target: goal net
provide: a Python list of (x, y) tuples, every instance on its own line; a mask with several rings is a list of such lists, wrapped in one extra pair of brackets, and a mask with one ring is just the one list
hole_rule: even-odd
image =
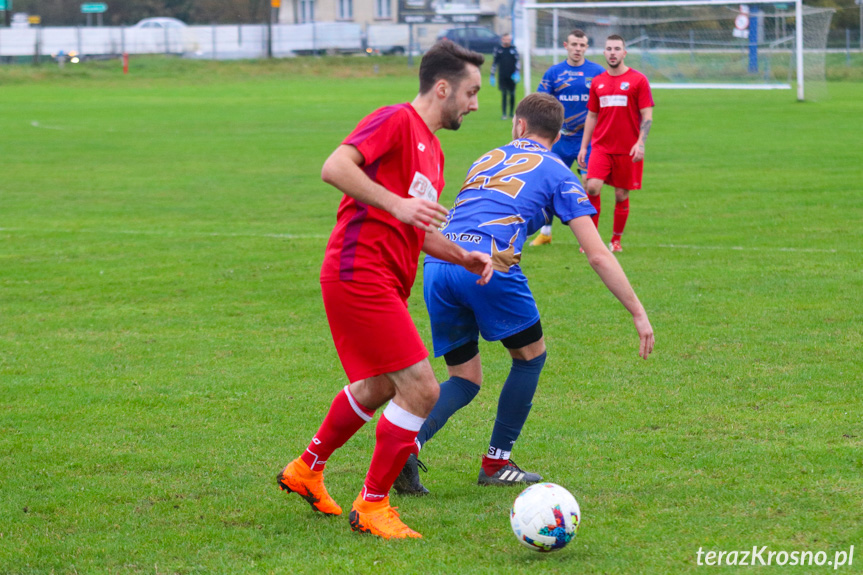
[(603, 50), (606, 37), (615, 33), (626, 40), (628, 54), (625, 64), (644, 73), (654, 88), (790, 89), (796, 85), (798, 99), (810, 99), (826, 94), (825, 71), (826, 41), (834, 9), (805, 7), (800, 0), (785, 2), (755, 0), (747, 4), (731, 3), (726, 0), (654, 0), (630, 2), (596, 2), (525, 4), (522, 16), (521, 43), (529, 42), (529, 50), (523, 50), (525, 89), (529, 92), (534, 90), (548, 67), (567, 58), (563, 44), (572, 29), (582, 29), (591, 41), (587, 58), (604, 66)]

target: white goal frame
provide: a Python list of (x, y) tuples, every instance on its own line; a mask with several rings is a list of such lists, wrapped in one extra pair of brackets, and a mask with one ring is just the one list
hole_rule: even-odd
[[(527, 45), (522, 51), (524, 62), (523, 69), (525, 95), (532, 92), (531, 63), (531, 36), (529, 10), (583, 9), (590, 8), (640, 8), (686, 6), (715, 6), (749, 4), (775, 4), (777, 0), (641, 0), (624, 1), (574, 2), (527, 3), (523, 5), (524, 11), (521, 24), (522, 24), (521, 34)], [(796, 45), (795, 49), (796, 67), (797, 100), (804, 101), (803, 0), (793, 0), (795, 4), (795, 31)], [(758, 87), (735, 84), (712, 84), (704, 87), (727, 89), (773, 89), (791, 86), (762, 86)], [(677, 84), (658, 84), (651, 87), (683, 88), (684, 86)]]

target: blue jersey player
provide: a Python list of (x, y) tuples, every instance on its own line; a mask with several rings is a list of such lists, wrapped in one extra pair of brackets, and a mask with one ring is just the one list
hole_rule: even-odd
[[(479, 485), (505, 485), (535, 483), (542, 479), (539, 474), (523, 471), (510, 460), (511, 452), (527, 418), (546, 357), (546, 353), (539, 313), (527, 280), (519, 265), (525, 238), (555, 216), (571, 228), (596, 273), (632, 315), (640, 340), (639, 355), (647, 359), (655, 343), (649, 319), (614, 255), (606, 249), (590, 216), (596, 213), (576, 176), (550, 149), (559, 137), (564, 107), (551, 95), (534, 93), (519, 102), (513, 121), (513, 142), (482, 155), (470, 169), (442, 231), (448, 238), (468, 250), (489, 253), (496, 271), (487, 286), (478, 285), (475, 276), (447, 262), (427, 255), (424, 266), (424, 295), (431, 321), (434, 354), (445, 358), (450, 378), (441, 384), (439, 399), (416, 438), (421, 448), (456, 411), (470, 403), (479, 391), (483, 379), (477, 338), (502, 342), (512, 357), (511, 370), (503, 386), (488, 450), (483, 458), (478, 478)], [(420, 495), (428, 492), (418, 478), (416, 457), (412, 455), (394, 485), (399, 493)]]
[[(539, 85), (538, 92), (548, 93), (556, 97), (564, 107), (565, 115), (560, 139), (551, 150), (559, 156), (570, 168), (577, 158), (581, 144), (587, 113), (587, 106), (592, 79), (605, 71), (602, 66), (586, 60), (585, 56), (588, 46), (588, 38), (582, 30), (574, 29), (568, 35), (564, 44), (567, 54), (566, 60), (549, 68)], [(551, 243), (551, 224), (541, 228), (540, 233), (530, 245), (539, 245)]]

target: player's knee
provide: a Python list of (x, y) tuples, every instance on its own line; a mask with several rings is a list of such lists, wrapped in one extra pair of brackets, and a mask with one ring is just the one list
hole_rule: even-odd
[(396, 389), (392, 381), (384, 376), (376, 376), (353, 382), (350, 386), (350, 392), (358, 402), (367, 407), (372, 409), (376, 409), (390, 400), (395, 396)]
[(471, 341), (451, 351), (444, 354), (444, 358), (447, 365), (449, 375), (461, 378), (471, 382), (478, 386), (482, 386), (482, 367), (478, 357), (479, 354), (478, 341)]
[(422, 396), (423, 402), (427, 407), (429, 413), (436, 403), (440, 395), (440, 386), (436, 379), (426, 385), (424, 385), (422, 391)]
[(423, 417), (427, 417), (431, 412), (437, 402), (440, 395), (440, 386), (436, 379), (427, 381), (423, 381), (420, 386), (419, 384), (415, 389), (410, 402), (412, 407), (415, 409), (417, 414)]
[(423, 377), (409, 383), (405, 382), (398, 386), (394, 399), (401, 407), (414, 414), (421, 417), (427, 417), (434, 407), (439, 397), (440, 391), (440, 387), (433, 375), (430, 377)]
[(469, 361), (479, 354), (478, 341), (470, 341), (444, 354), (444, 357), (447, 367), (455, 367), (463, 364)]
[(528, 366), (538, 373), (542, 370), (546, 361), (547, 355), (544, 345), (543, 344), (542, 350), (539, 354), (534, 356), (529, 359), (521, 360), (523, 364)]
[(541, 321), (537, 320), (533, 325), (512, 336), (500, 340), (509, 351), (514, 360), (527, 361), (531, 361), (541, 355), (544, 359), (545, 349)]

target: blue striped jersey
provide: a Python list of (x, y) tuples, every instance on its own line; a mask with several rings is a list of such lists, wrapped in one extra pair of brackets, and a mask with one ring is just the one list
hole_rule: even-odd
[(587, 114), (587, 106), (592, 79), (606, 70), (598, 64), (585, 60), (581, 66), (572, 66), (565, 60), (561, 63), (551, 66), (545, 73), (540, 83), (537, 91), (550, 94), (557, 98), (564, 107), (565, 113), (563, 131), (564, 135), (573, 135), (583, 130)]

